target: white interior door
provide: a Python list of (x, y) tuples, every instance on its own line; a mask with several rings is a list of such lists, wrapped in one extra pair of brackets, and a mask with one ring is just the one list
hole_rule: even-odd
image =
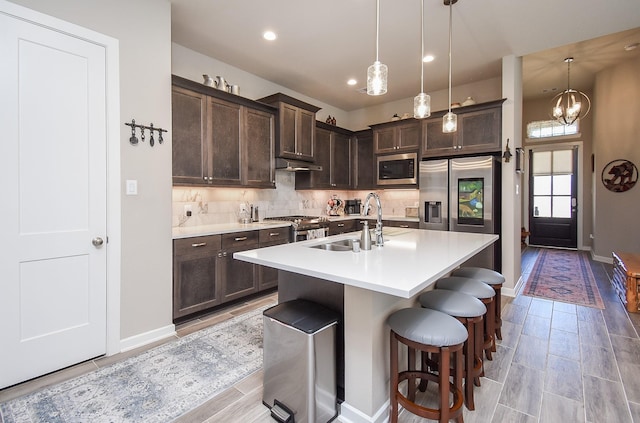
[(3, 338), (0, 350), (0, 388), (5, 387), (104, 354), (106, 349), (106, 117), (105, 48), (74, 36), (9, 16), (0, 12), (0, 126), (3, 138), (0, 144), (0, 261), (0, 332)]

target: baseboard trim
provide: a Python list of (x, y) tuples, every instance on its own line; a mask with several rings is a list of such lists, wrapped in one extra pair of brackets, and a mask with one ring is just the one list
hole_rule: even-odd
[(125, 352), (172, 336), (175, 336), (176, 332), (174, 323), (164, 327), (123, 339), (120, 342), (120, 352)]
[(603, 262), (604, 263), (613, 264), (613, 258), (611, 257), (599, 256), (595, 254), (593, 250), (591, 250), (591, 257), (593, 261)]
[(501, 294), (505, 296), (515, 298), (517, 294), (520, 290), (524, 284), (525, 281), (523, 279), (521, 274), (514, 288), (507, 288), (503, 286), (501, 290)]
[(340, 414), (339, 421), (345, 423), (386, 423), (389, 419), (390, 402), (388, 399), (378, 410), (373, 416), (369, 416), (345, 402), (342, 403), (340, 407)]

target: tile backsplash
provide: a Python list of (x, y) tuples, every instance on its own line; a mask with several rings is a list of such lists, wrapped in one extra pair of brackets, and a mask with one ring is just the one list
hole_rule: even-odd
[[(194, 226), (212, 224), (221, 224), (238, 222), (241, 203), (248, 203), (258, 207), (260, 219), (267, 217), (291, 215), (326, 215), (327, 202), (333, 194), (344, 200), (358, 198), (364, 201), (369, 191), (313, 190), (295, 191), (295, 172), (276, 171), (276, 189), (227, 188), (209, 187), (173, 187), (172, 200), (172, 226)], [(401, 190), (377, 190), (381, 200), (383, 214), (386, 218), (396, 216), (404, 216), (405, 207), (418, 205), (418, 189)], [(191, 217), (186, 216), (186, 208), (191, 208)], [(371, 214), (377, 213), (374, 201)]]

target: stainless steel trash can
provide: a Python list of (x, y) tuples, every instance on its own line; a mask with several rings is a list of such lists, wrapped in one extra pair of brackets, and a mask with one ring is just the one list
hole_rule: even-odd
[(336, 326), (341, 316), (337, 312), (313, 302), (305, 300), (292, 300), (277, 305), (268, 309), (263, 312), (264, 332), (263, 367), (264, 371), (263, 388), (263, 403), (270, 408), (272, 417), (283, 423), (320, 423), (329, 422), (337, 417), (336, 344)]

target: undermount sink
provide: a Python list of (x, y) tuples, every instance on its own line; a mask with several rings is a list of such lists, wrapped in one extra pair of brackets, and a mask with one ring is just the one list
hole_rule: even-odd
[(330, 251), (352, 251), (352, 239), (344, 239), (323, 244), (319, 244), (308, 247), (313, 248), (325, 250)]

